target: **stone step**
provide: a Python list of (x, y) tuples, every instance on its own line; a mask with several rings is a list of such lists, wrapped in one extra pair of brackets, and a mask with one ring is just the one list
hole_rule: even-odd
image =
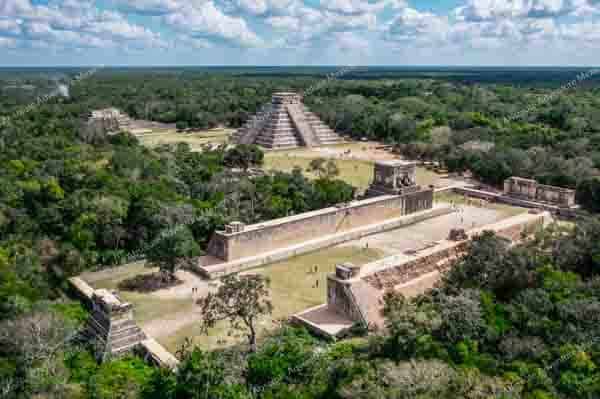
[(119, 348), (113, 349), (111, 351), (111, 356), (115, 357), (119, 357), (124, 355), (130, 352), (136, 348), (140, 343), (141, 341), (140, 342), (132, 343), (128, 345)]
[(113, 348), (125, 346), (130, 344), (131, 343), (138, 342), (144, 339), (145, 339), (145, 335), (140, 329), (138, 332), (134, 333), (130, 333), (129, 335), (122, 337), (118, 339), (111, 339), (111, 345)]
[(135, 326), (125, 329), (117, 331), (111, 331), (110, 335), (110, 339), (114, 341), (122, 339), (132, 335), (138, 334), (141, 330), (138, 326)]

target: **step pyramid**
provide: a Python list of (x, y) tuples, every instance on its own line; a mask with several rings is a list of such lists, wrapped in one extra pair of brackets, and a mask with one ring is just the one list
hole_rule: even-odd
[(324, 123), (320, 119), (317, 115), (307, 109), (302, 101), (302, 96), (296, 93), (282, 92), (273, 94), (271, 103), (265, 105), (239, 129), (232, 136), (233, 142), (237, 144), (256, 144), (269, 149), (280, 149), (293, 148), (301, 146), (311, 147), (325, 145), (336, 144), (342, 142), (342, 138)]

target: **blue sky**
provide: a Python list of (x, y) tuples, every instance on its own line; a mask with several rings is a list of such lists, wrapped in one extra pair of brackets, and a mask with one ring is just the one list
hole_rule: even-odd
[(0, 66), (41, 65), (490, 65), (560, 65), (587, 66), (600, 64), (600, 0), (273, 0), (0, 0)]

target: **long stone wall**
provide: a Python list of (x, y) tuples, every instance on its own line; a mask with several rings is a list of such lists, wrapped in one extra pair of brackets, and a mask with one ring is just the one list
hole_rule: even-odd
[[(360, 271), (350, 278), (337, 274), (328, 275), (328, 307), (337, 313), (355, 322), (361, 322), (366, 317), (367, 324), (381, 327), (383, 323), (380, 313), (382, 296), (385, 291), (394, 289), (403, 284), (432, 272), (444, 273), (462, 257), (467, 249), (470, 238), (462, 241), (456, 241), (444, 240), (434, 247), (425, 250), (413, 257), (407, 258), (403, 255), (393, 256), (362, 266)], [(537, 228), (541, 228), (550, 216), (547, 212), (536, 214), (523, 214), (486, 226), (471, 230), (468, 235), (472, 237), (484, 231), (493, 231), (498, 235), (514, 242), (520, 241), (526, 235), (533, 233)]]
[(221, 262), (214, 264), (204, 264), (201, 259), (195, 271), (209, 279), (213, 279), (271, 263), (280, 261), (328, 247), (359, 239), (366, 236), (400, 228), (426, 220), (454, 212), (450, 206), (444, 205), (439, 205), (430, 209), (404, 216), (394, 218), (334, 234), (322, 236), (290, 246), (267, 252), (257, 253), (256, 255), (228, 262)]
[(229, 262), (239, 259), (253, 256), (260, 253), (268, 252), (302, 243), (319, 237), (336, 234), (397, 217), (420, 210), (430, 209), (433, 204), (433, 190), (423, 190), (418, 192), (397, 196), (383, 196), (354, 202), (342, 207), (331, 207), (316, 211), (274, 220), (260, 224), (245, 227), (241, 232), (216, 232), (209, 243), (208, 254)]

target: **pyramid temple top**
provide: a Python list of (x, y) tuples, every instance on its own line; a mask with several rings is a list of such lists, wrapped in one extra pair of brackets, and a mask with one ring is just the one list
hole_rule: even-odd
[(302, 101), (302, 97), (300, 94), (292, 92), (278, 92), (273, 94), (272, 99), (273, 103), (288, 104), (292, 104), (301, 103)]

